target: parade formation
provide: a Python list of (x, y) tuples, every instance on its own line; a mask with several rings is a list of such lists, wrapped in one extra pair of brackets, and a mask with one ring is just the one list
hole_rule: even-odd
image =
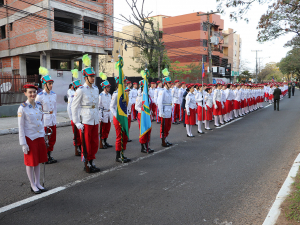
[[(139, 128), (139, 139), (142, 153), (150, 154), (155, 151), (150, 147), (152, 125), (157, 123), (160, 127), (161, 146), (166, 147), (173, 145), (169, 140), (169, 133), (172, 125), (184, 124), (188, 138), (196, 137), (192, 133), (192, 126), (197, 126), (198, 134), (205, 134), (204, 130), (208, 132), (212, 130), (210, 123), (215, 127), (219, 127), (237, 118), (242, 117), (252, 112), (263, 108), (263, 102), (274, 103), (274, 90), (277, 99), (279, 93), (281, 99), (289, 92), (288, 83), (274, 83), (252, 84), (245, 83), (227, 84), (186, 83), (175, 80), (173, 85), (167, 69), (162, 71), (164, 77), (159, 81), (149, 83), (150, 74), (146, 67), (141, 73), (142, 80), (137, 84), (127, 81), (122, 69), (124, 64), (121, 56), (116, 64), (119, 74), (115, 77), (116, 89), (111, 96), (111, 86), (105, 74), (100, 73), (102, 93), (94, 83), (96, 74), (91, 65), (91, 60), (88, 55), (84, 55), (82, 59), (85, 67), (82, 71), (84, 84), (78, 79), (78, 70), (72, 70), (73, 80), (69, 87), (67, 109), (74, 135), (73, 142), (75, 150), (75, 156), (80, 156), (85, 173), (95, 173), (101, 171), (95, 164), (96, 154), (99, 149), (115, 148), (116, 154), (115, 162), (128, 163), (132, 160), (124, 156), (129, 142), (133, 141), (129, 139), (131, 123), (137, 120)], [(24, 162), (31, 187), (31, 191), (37, 194), (47, 191), (40, 183), (40, 163), (49, 164), (60, 163), (52, 157), (56, 140), (56, 132), (57, 96), (52, 90), (54, 83), (46, 68), (41, 67), (39, 72), (42, 76), (41, 81), (45, 89), (37, 95), (37, 86), (27, 84), (23, 87), (27, 101), (21, 104), (18, 110), (19, 140), (24, 154)], [(113, 146), (107, 142), (111, 128), (112, 121), (116, 132), (116, 140)]]

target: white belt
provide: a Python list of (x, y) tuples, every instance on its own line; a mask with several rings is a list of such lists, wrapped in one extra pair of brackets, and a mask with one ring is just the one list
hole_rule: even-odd
[(47, 114), (53, 114), (53, 111), (46, 111), (45, 113), (45, 111), (42, 113)]
[(93, 105), (81, 105), (81, 108), (89, 109), (93, 109), (97, 106)]
[(170, 102), (169, 104), (165, 103), (162, 105), (167, 106), (172, 106), (172, 104)]

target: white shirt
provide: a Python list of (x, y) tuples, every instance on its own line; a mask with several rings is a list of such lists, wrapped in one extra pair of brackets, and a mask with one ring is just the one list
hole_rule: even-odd
[(213, 104), (216, 105), (216, 101), (221, 102), (221, 90), (217, 89), (214, 91), (213, 98)]
[(112, 96), (110, 107), (110, 109), (114, 117), (117, 117), (117, 102), (118, 92), (117, 90), (115, 91), (114, 92)]
[[(99, 93), (99, 89), (94, 85), (93, 84), (90, 88), (85, 82), (84, 85), (79, 87), (76, 91), (74, 97), (71, 108), (72, 110), (72, 116), (74, 124), (82, 122), (84, 124), (91, 125), (95, 125), (99, 124), (99, 107), (98, 105), (99, 101), (98, 97)], [(80, 111), (80, 115), (82, 119), (80, 122), (80, 118), (77, 112), (81, 107)], [(95, 106), (92, 108), (84, 108), (84, 106)]]
[(172, 110), (172, 96), (170, 88), (168, 91), (166, 88), (163, 88), (159, 93), (157, 101), (158, 106), (159, 110), (159, 116), (165, 118), (171, 118)]
[(202, 107), (202, 103), (203, 99), (202, 92), (198, 91), (195, 97), (196, 103), (199, 104), (197, 105)]
[[(51, 90), (49, 94), (44, 90), (38, 94), (36, 98), (36, 101), (41, 103), (42, 104), (43, 112), (49, 112), (46, 114), (44, 114), (44, 127), (57, 125), (56, 124), (56, 120), (57, 110), (56, 103), (57, 99), (57, 95), (52, 91)], [(53, 113), (48, 113), (51, 112)]]
[(196, 109), (197, 107), (194, 93), (189, 92), (186, 97), (186, 101), (185, 108), (188, 115), (190, 113), (190, 109)]
[(138, 90), (134, 88), (132, 88), (129, 94), (129, 102), (130, 100), (131, 104), (135, 104), (136, 98), (138, 94)]
[(235, 96), (234, 100), (240, 102), (241, 100), (241, 94), (240, 90), (236, 89), (234, 90)]
[(109, 93), (106, 94), (104, 91), (102, 91), (99, 96), (99, 119), (104, 123), (108, 123), (112, 119), (110, 115), (111, 115), (110, 109), (111, 99), (111, 94)]
[(209, 93), (206, 94), (204, 100), (205, 98), (205, 106), (207, 106), (211, 108), (212, 108), (213, 102), (213, 100), (211, 94), (207, 94)]
[(67, 93), (68, 97), (68, 98), (75, 94), (75, 93), (74, 89), (68, 89)]
[(175, 85), (174, 88), (172, 90), (172, 103), (175, 104), (180, 104), (179, 93), (179, 87), (178, 89)]
[(139, 112), (137, 113), (141, 113), (141, 109), (142, 105), (143, 94), (141, 93), (139, 93), (136, 99), (135, 106), (135, 110)]
[(42, 105), (38, 102), (37, 101), (34, 107), (30, 105), (29, 101), (27, 100), (26, 102), (21, 104), (21, 105), (18, 109), (18, 117), (19, 137), (19, 141), (20, 145), (25, 145), (27, 144), (25, 136), (32, 140), (32, 141), (40, 137), (44, 137), (45, 133), (44, 131), (43, 118)]
[(159, 87), (157, 88), (156, 89), (154, 93), (154, 102), (157, 106), (157, 102), (158, 96), (160, 91), (164, 89)]
[(156, 88), (149, 88), (149, 92), (148, 93), (152, 100), (153, 102), (154, 98), (154, 95)]

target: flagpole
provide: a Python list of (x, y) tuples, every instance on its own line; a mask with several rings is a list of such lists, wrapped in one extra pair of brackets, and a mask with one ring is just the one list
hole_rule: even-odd
[[(202, 121), (201, 121), (203, 124), (203, 117), (204, 109), (203, 111), (204, 103), (204, 98), (203, 83), (203, 72), (204, 74), (203, 67), (204, 69), (203, 64), (203, 54), (202, 57), (202, 100), (203, 98), (202, 103)], [(201, 125), (202, 127), (202, 124)]]

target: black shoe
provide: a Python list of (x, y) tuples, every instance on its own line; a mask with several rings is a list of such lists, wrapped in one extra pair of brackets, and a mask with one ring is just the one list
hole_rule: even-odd
[(48, 190), (49, 189), (43, 188), (44, 189), (37, 188), (42, 192), (47, 192)]
[(38, 191), (35, 191), (31, 188), (33, 187), (29, 188), (32, 190), (30, 191), (36, 194), (41, 194), (42, 192), (39, 188)]
[(150, 154), (154, 152), (155, 151), (150, 148), (148, 148), (147, 151), (148, 154)]
[(220, 127), (220, 125), (213, 125), (216, 127)]
[(105, 137), (104, 142), (104, 143), (107, 148), (114, 147), (108, 143), (107, 144), (107, 139)]
[(184, 127), (186, 127), (186, 124), (184, 124)]
[(132, 142), (132, 140), (130, 139), (128, 139), (127, 142)]
[(196, 137), (194, 135), (190, 135), (192, 136), (188, 136), (191, 138)]
[(221, 123), (219, 124), (224, 125), (226, 123)]
[(141, 144), (141, 152), (143, 153), (147, 153), (147, 149), (146, 144)]
[(91, 165), (89, 171), (90, 169), (90, 173), (93, 173), (100, 172), (100, 169), (98, 168), (94, 165), (92, 167)]
[(167, 139), (166, 142), (169, 146), (172, 146), (174, 144), (170, 143)]
[(202, 132), (196, 131), (200, 134), (204, 134), (206, 133)]
[(130, 159), (126, 158), (123, 159), (123, 160), (120, 158), (116, 158), (116, 162), (123, 163), (127, 163), (131, 161)]
[(46, 164), (50, 164), (57, 163), (57, 159), (56, 161), (53, 157), (48, 158), (48, 161), (46, 163)]

